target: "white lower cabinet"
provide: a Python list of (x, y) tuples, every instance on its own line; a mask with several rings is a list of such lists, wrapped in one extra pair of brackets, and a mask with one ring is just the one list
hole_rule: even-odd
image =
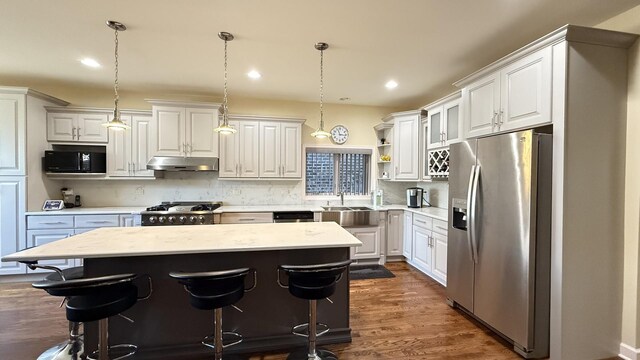
[[(27, 216), (26, 247), (33, 247), (42, 245), (103, 227), (114, 227), (139, 226), (139, 215), (127, 214), (97, 214), (95, 215), (33, 215)], [(43, 265), (53, 266), (63, 269), (83, 265), (83, 259), (58, 259), (54, 260), (42, 260), (37, 263)], [(22, 271), (11, 273), (14, 274), (35, 273), (46, 272), (46, 270), (37, 269), (33, 271), (22, 267)], [(10, 253), (23, 249), (23, 246)]]
[[(25, 234), (25, 223), (24, 218), (26, 186), (26, 177), (0, 176), (0, 257), (12, 254), (26, 247)], [(17, 262), (0, 262), (0, 275), (20, 274), (24, 274), (26, 269), (25, 265)]]
[(348, 228), (345, 229), (361, 241), (363, 245), (359, 247), (351, 247), (351, 259), (357, 260), (366, 259), (380, 259), (380, 243), (381, 231), (379, 226), (374, 227)]
[(408, 263), (437, 281), (446, 286), (447, 266), (447, 222), (438, 219), (434, 219), (422, 214), (413, 214), (408, 211), (404, 211), (404, 220), (403, 255)]
[(388, 211), (387, 220), (387, 231), (386, 254), (387, 258), (395, 256), (403, 256), (403, 231), (404, 211), (400, 210), (396, 210), (394, 211)]
[[(27, 247), (34, 247), (39, 246), (72, 236), (75, 233), (73, 229), (49, 229), (45, 230), (27, 230)], [(57, 259), (53, 260), (44, 260), (38, 261), (38, 265), (54, 266), (63, 269), (69, 268), (75, 266), (75, 262), (74, 259)], [(46, 272), (46, 270), (39, 269), (33, 270), (27, 269), (28, 273)]]

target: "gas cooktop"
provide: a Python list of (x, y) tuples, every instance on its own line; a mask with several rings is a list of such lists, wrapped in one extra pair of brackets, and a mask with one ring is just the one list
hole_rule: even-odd
[(183, 201), (179, 202), (163, 202), (159, 205), (148, 207), (145, 211), (141, 212), (142, 226), (180, 225), (205, 225), (214, 223), (213, 216), (213, 211), (222, 205), (222, 202)]

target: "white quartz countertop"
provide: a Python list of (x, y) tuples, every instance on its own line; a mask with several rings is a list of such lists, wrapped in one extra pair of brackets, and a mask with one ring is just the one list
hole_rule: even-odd
[(59, 210), (49, 211), (31, 211), (24, 213), (27, 215), (89, 215), (112, 214), (140, 214), (140, 212), (145, 210), (145, 207), (78, 207), (76, 208), (72, 208)]
[(402, 210), (424, 215), (440, 220), (444, 221), (448, 221), (448, 209), (443, 208), (431, 207), (414, 208), (410, 208), (405, 205), (385, 205), (383, 206), (377, 207), (374, 209), (383, 210)]
[(290, 211), (304, 211), (321, 212), (325, 210), (322, 207), (314, 205), (268, 205), (246, 206), (224, 206), (224, 205), (213, 211), (216, 213), (235, 213), (258, 212), (267, 212)]
[(101, 228), (42, 245), (3, 257), (1, 261), (26, 261), (52, 259), (120, 257), (186, 254), (283, 250), (355, 247), (363, 245), (359, 240), (334, 222), (309, 222), (307, 223), (287, 223), (181, 226), (120, 227)]

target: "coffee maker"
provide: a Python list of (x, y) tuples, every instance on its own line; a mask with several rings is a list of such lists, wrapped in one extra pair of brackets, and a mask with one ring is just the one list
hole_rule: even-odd
[(423, 203), (424, 195), (425, 191), (423, 188), (417, 187), (413, 187), (411, 188), (407, 188), (406, 192), (407, 206), (407, 207), (412, 208), (421, 208)]

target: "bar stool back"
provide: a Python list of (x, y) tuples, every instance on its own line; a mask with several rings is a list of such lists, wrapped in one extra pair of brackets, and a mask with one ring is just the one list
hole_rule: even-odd
[(257, 274), (253, 269), (254, 282), (250, 288), (245, 289), (244, 281), (251, 268), (239, 268), (230, 270), (206, 272), (172, 272), (168, 275), (184, 286), (185, 291), (189, 294), (189, 299), (192, 306), (201, 310), (214, 310), (214, 334), (203, 339), (202, 344), (214, 350), (214, 358), (218, 360), (222, 359), (223, 349), (242, 342), (242, 336), (234, 332), (222, 332), (222, 308), (226, 306), (232, 306), (243, 297), (244, 293), (255, 289), (257, 282)]
[[(63, 281), (44, 281), (33, 283), (33, 287), (47, 291), (51, 295), (65, 297), (69, 299), (66, 306), (66, 315), (68, 320), (74, 322), (82, 322), (99, 321), (99, 340), (98, 349), (89, 355), (88, 359), (111, 360), (125, 359), (136, 353), (137, 346), (130, 344), (123, 344), (110, 346), (108, 340), (108, 318), (118, 314), (132, 307), (138, 301), (138, 288), (131, 282), (138, 276), (134, 274), (120, 274), (107, 276), (88, 278), (82, 278)], [(123, 353), (117, 356), (112, 356), (116, 351)]]
[[(292, 360), (322, 360), (337, 359), (336, 354), (324, 349), (316, 349), (316, 338), (328, 332), (330, 328), (326, 325), (321, 323), (317, 323), (317, 300), (327, 298), (335, 292), (336, 284), (342, 277), (345, 271), (351, 263), (351, 259), (345, 261), (313, 265), (280, 265), (278, 269), (278, 284), (284, 288), (288, 288), (290, 293), (296, 297), (309, 301), (309, 323), (301, 324), (293, 327), (292, 332), (295, 335), (307, 337), (308, 341), (308, 350), (303, 353), (291, 353), (287, 359)], [(281, 271), (288, 275), (288, 284), (284, 285), (281, 280)], [(319, 332), (317, 331), (319, 326), (323, 329)], [(307, 329), (306, 333), (302, 330)]]

